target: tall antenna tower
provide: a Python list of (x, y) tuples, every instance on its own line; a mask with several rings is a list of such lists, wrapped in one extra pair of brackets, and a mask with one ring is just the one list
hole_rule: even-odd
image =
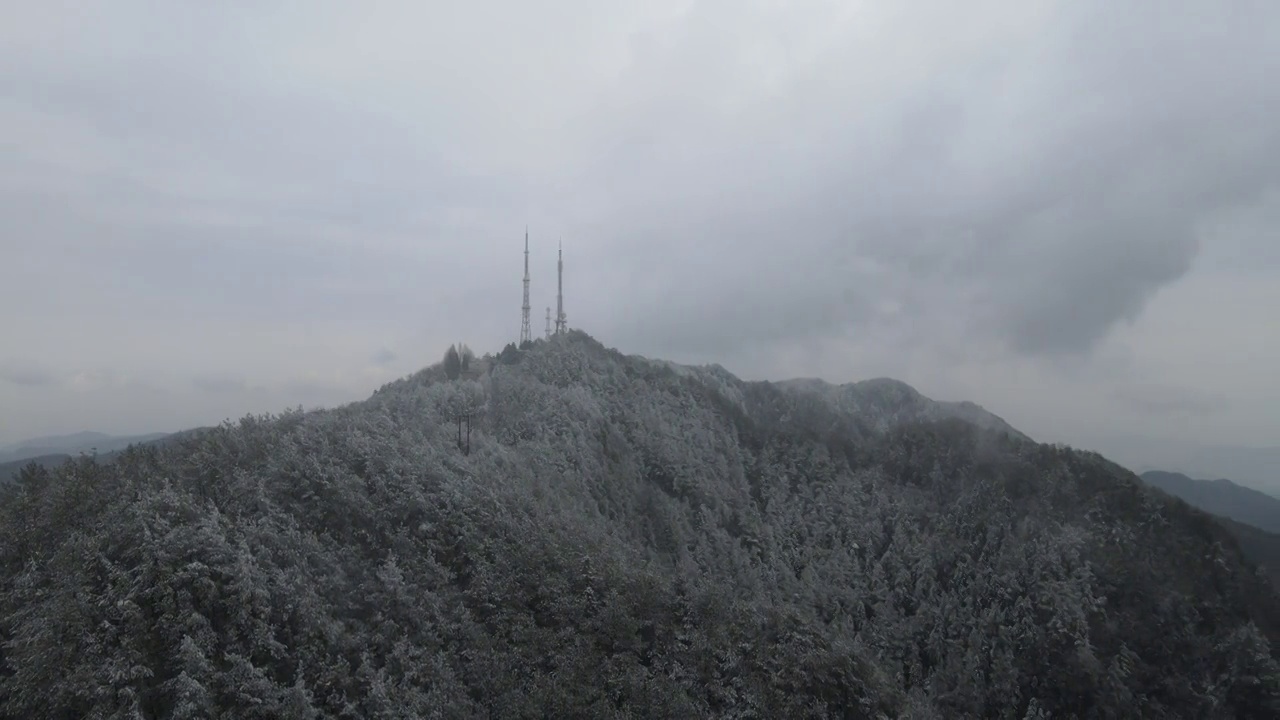
[(555, 334), (564, 334), (567, 330), (567, 326), (563, 303), (563, 263), (562, 242), (561, 240), (558, 250), (558, 282), (557, 305), (557, 312), (555, 324)]
[(529, 251), (528, 230), (526, 225), (524, 260), (523, 294), (522, 317), (522, 325), (520, 339), (520, 346), (532, 341), (530, 322), (530, 296)]
[(546, 339), (550, 339), (552, 333), (552, 329), (551, 308), (548, 306), (546, 309), (546, 322), (545, 335)]

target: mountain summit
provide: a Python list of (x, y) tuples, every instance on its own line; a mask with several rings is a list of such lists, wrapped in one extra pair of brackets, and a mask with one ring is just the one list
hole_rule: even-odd
[(1275, 717), (1280, 687), (1272, 646), (1280, 639), (1280, 607), (1266, 580), (1244, 561), (1231, 536), (1204, 514), (1145, 487), (1135, 476), (1096, 455), (1034, 443), (975, 405), (932, 402), (902, 383), (746, 383), (717, 367), (692, 368), (618, 354), (576, 330), (485, 361), (453, 381), (437, 365), (383, 387), (368, 400), (332, 410), (243, 419), (157, 446), (132, 448), (110, 464), (79, 457), (53, 472), (30, 468), (0, 504), (0, 714), (10, 717), (615, 717), (654, 718)]

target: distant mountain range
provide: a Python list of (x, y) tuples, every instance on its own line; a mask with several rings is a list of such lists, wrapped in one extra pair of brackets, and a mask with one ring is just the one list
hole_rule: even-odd
[(1171, 470), (1194, 477), (1230, 478), (1236, 483), (1263, 489), (1268, 492), (1280, 494), (1280, 447), (1205, 446), (1188, 448), (1182, 454), (1174, 454), (1171, 462), (1158, 467), (1140, 467), (1139, 471), (1158, 470)]
[(1235, 484), (1256, 488), (1280, 497), (1280, 446), (1202, 445), (1193, 441), (1152, 438), (1136, 434), (1117, 433), (1099, 437), (1075, 439), (1072, 444), (1094, 450), (1139, 474), (1151, 471), (1165, 471), (1183, 474), (1193, 478), (1230, 478)]
[(36, 438), (0, 448), (0, 463), (8, 463), (41, 456), (62, 455), (70, 456), (79, 454), (96, 452), (100, 454), (123, 449), (132, 444), (144, 443), (165, 437), (169, 433), (156, 433), (128, 436), (115, 436), (98, 432), (81, 432), (73, 434)]
[(1211, 480), (1197, 480), (1180, 473), (1157, 471), (1147, 471), (1140, 477), (1149, 484), (1184, 500), (1194, 506), (1212, 514), (1226, 517), (1271, 533), (1280, 533), (1280, 499), (1225, 479)]
[(173, 440), (195, 431), (188, 430), (175, 433), (156, 433), (128, 436), (116, 436), (98, 432), (82, 432), (66, 435), (35, 438), (0, 448), (0, 485), (12, 481), (24, 467), (33, 462), (46, 467), (52, 468), (79, 454), (94, 454), (101, 460), (110, 460), (130, 446)]
[(1180, 473), (1157, 471), (1147, 471), (1140, 476), (1146, 483), (1180, 499), (1195, 507), (1211, 514), (1235, 537), (1245, 555), (1250, 561), (1264, 569), (1275, 584), (1280, 589), (1280, 499), (1259, 491), (1239, 485), (1229, 480), (1197, 480)]

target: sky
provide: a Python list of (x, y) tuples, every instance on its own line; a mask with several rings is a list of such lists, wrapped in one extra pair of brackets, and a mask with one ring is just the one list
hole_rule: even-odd
[(910, 0), (426, 2), (375, 1), (79, 2), (0, 3), (0, 364), (0, 441), (90, 429), (121, 434), (173, 430), (297, 406), (328, 406), (364, 398), (382, 384), (435, 362), (453, 341), (491, 352), (519, 337), (524, 231), (529, 227), (535, 333), (555, 300), (555, 243), (564, 240), (567, 321), (622, 352), (722, 366), (747, 379), (898, 377), (938, 400), (974, 400), (1034, 437), (1141, 457), (1156, 445), (1280, 446), (1280, 93), (1280, 4), (1270, 1)]

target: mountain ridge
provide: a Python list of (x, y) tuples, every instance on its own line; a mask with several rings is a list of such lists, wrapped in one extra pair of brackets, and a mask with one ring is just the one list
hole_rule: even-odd
[(925, 396), (912, 386), (900, 380), (886, 377), (879, 377), (860, 381), (838, 384), (815, 378), (800, 378), (775, 382), (779, 387), (832, 396), (834, 401), (850, 406), (847, 411), (867, 415), (875, 413), (881, 417), (877, 422), (883, 429), (900, 420), (892, 419), (890, 408), (896, 408), (896, 413), (902, 413), (904, 409), (913, 420), (953, 417), (975, 423), (981, 427), (1011, 434), (1022, 439), (1031, 439), (999, 417), (972, 401), (939, 401)]
[(1227, 517), (1270, 533), (1280, 533), (1280, 499), (1261, 491), (1238, 484), (1226, 479), (1206, 480), (1193, 479), (1182, 473), (1159, 471), (1148, 471), (1139, 475), (1144, 481), (1212, 514)]
[[(99, 452), (96, 446), (77, 450), (76, 454), (92, 455), (98, 462), (109, 462), (120, 456), (130, 447), (157, 445), (175, 442), (184, 437), (209, 428), (194, 428), (170, 433), (159, 433), (137, 436), (113, 436), (97, 433), (85, 433), (76, 435), (103, 435), (111, 441), (102, 444), (106, 447)], [(24, 468), (33, 463), (48, 469), (52, 469), (77, 456), (66, 452), (37, 455), (28, 455), (24, 452), (19, 452), (16, 459), (9, 459), (0, 455), (0, 486), (16, 479)]]
[(106, 453), (121, 450), (130, 445), (156, 441), (173, 433), (153, 433), (119, 436), (93, 431), (84, 431), (70, 434), (40, 437), (25, 440), (0, 448), (0, 463), (10, 463), (41, 456), (63, 455), (68, 456), (91, 452)]
[(79, 445), (112, 438), (113, 436), (98, 431), (82, 431), (73, 433), (35, 437), (0, 446), (0, 452), (9, 452), (19, 449), (24, 446), (45, 447), (61, 447), (71, 445)]
[(940, 401), (929, 398), (904, 381), (886, 376), (842, 383), (837, 383), (818, 378), (805, 377), (771, 381), (746, 381), (739, 379), (719, 364), (689, 365), (633, 354), (626, 357), (669, 369), (686, 377), (696, 377), (714, 386), (744, 408), (742, 391), (749, 387), (770, 387), (801, 392), (821, 398), (844, 412), (859, 415), (879, 429), (885, 429), (897, 423), (947, 417), (963, 419), (983, 427), (1030, 440), (1028, 436), (1013, 427), (1000, 417), (971, 401)]

